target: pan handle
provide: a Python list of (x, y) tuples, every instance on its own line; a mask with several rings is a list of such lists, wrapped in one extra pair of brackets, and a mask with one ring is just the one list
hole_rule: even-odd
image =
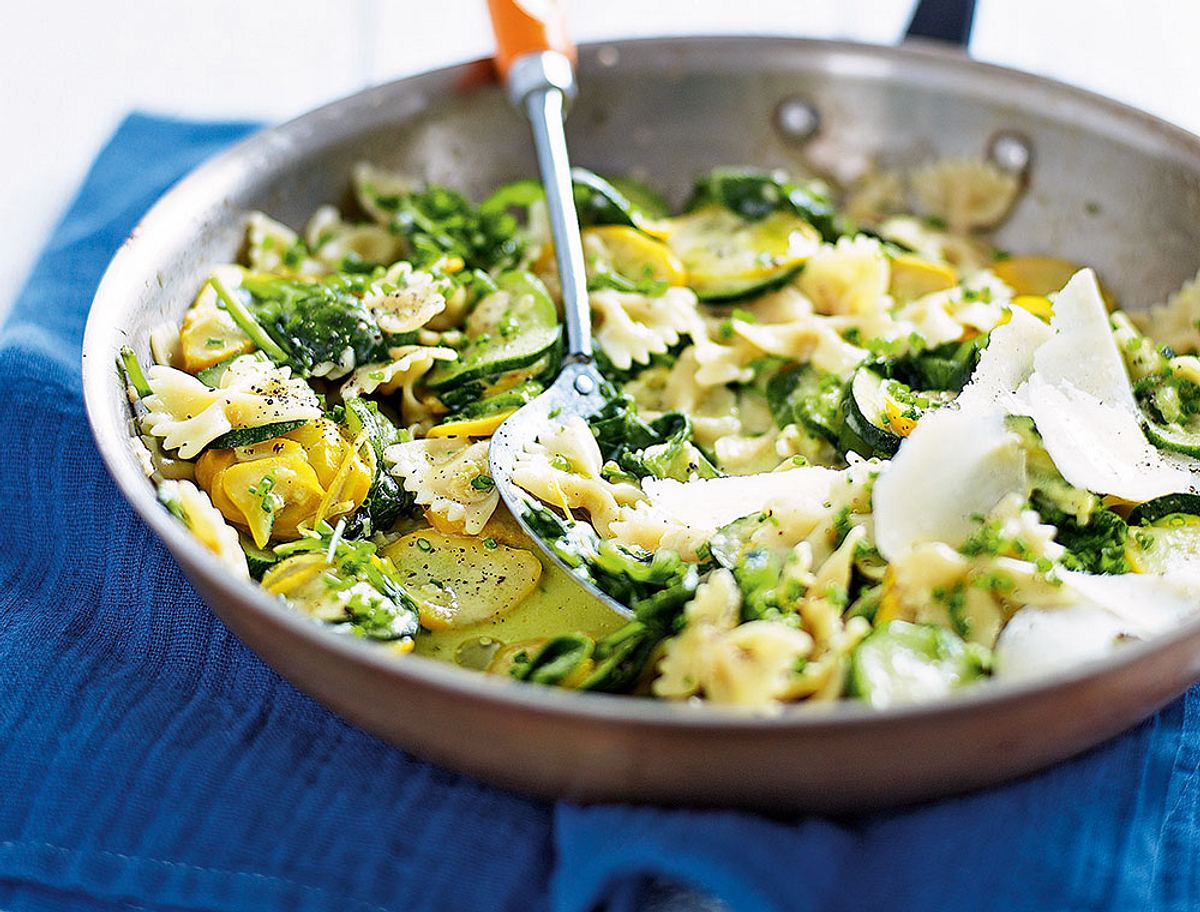
[(970, 40), (977, 0), (919, 0), (906, 30), (906, 38), (930, 39), (949, 43), (966, 49)]
[(507, 78), (510, 67), (516, 59), (527, 54), (548, 51), (558, 51), (574, 63), (576, 53), (567, 31), (559, 0), (487, 0), (496, 41), (496, 65), (502, 77)]

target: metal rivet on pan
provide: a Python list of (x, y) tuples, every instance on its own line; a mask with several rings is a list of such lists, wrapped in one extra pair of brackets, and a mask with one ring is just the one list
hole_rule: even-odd
[(575, 379), (574, 386), (576, 391), (582, 395), (588, 395), (593, 391), (594, 387), (592, 379), (585, 375), (581, 375)]
[(815, 106), (807, 100), (798, 96), (789, 96), (780, 101), (775, 109), (774, 118), (776, 128), (785, 139), (792, 142), (805, 142), (813, 138), (820, 130), (820, 116)]
[(1022, 175), (1029, 169), (1033, 154), (1031, 144), (1027, 137), (1019, 133), (1011, 131), (1000, 131), (993, 135), (988, 146), (988, 157), (1000, 169), (1013, 174)]
[(617, 48), (609, 44), (598, 49), (596, 57), (599, 64), (605, 67), (613, 67), (617, 65), (619, 61), (619, 52)]

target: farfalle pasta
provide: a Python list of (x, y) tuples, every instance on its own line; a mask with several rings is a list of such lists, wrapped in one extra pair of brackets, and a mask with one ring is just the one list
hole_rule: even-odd
[[(401, 656), (413, 651), (544, 686), (778, 711), (787, 703), (855, 699), (879, 708), (945, 697), (993, 678), (1030, 678), (1062, 663), (1099, 658), (1181, 621), (1200, 603), (1200, 287), (1195, 279), (1136, 323), (1086, 268), (1039, 252), (997, 251), (986, 234), (1020, 204), (1020, 180), (986, 161), (962, 158), (869, 173), (838, 208), (830, 188), (778, 172), (721, 167), (700, 178), (686, 207), (675, 212), (648, 187), (578, 171), (577, 195), (598, 366), (606, 380), (587, 419), (549, 408), (535, 439), (524, 440), (512, 479), (524, 501), (502, 504), (489, 463), (489, 440), (505, 420), (545, 391), (562, 366), (561, 295), (543, 198), (536, 184), (518, 180), (476, 204), (453, 190), (363, 164), (353, 170), (353, 207), (323, 207), (299, 230), (261, 212), (248, 213), (244, 261), (215, 265), (180, 322), (154, 330), (148, 369), (123, 353), (141, 458), (165, 505), (235, 578), (249, 580), (315, 622)], [(619, 616), (572, 584), (572, 575), (604, 591), (626, 609)]]
[(190, 374), (164, 365), (153, 365), (147, 372), (148, 394), (143, 400), (148, 411), (142, 422), (147, 432), (161, 439), (165, 448), (177, 451), (182, 458), (191, 459), (236, 428), (275, 429), (283, 425), (294, 425), (321, 416), (321, 411), (317, 396), (305, 381), (292, 377), (289, 367), (277, 367), (250, 354), (234, 357), (212, 388)]
[(395, 444), (384, 451), (384, 458), (392, 474), (401, 480), (405, 488), (414, 495), (415, 503), (427, 508), (426, 515), (435, 527), (475, 534), (482, 530), (498, 505), (498, 497), (488, 475), (487, 442), (450, 438), (416, 440)]

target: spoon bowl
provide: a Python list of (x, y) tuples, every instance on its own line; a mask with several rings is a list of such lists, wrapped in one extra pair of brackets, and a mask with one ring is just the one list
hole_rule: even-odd
[(522, 407), (503, 422), (492, 437), (489, 450), (490, 472), (502, 501), (527, 535), (541, 548), (543, 553), (564, 570), (592, 596), (604, 602), (611, 610), (627, 617), (632, 617), (632, 611), (587, 580), (575, 574), (575, 569), (557, 551), (549, 547), (529, 522), (527, 516), (531, 507), (542, 507), (540, 503), (511, 480), (526, 446), (552, 425), (576, 417), (586, 420), (602, 408), (606, 400), (603, 394), (604, 379), (590, 361), (575, 361), (564, 366), (554, 383), (543, 393)]

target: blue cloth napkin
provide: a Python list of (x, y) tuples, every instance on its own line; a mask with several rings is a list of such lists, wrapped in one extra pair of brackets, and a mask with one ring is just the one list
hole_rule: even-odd
[(1076, 761), (1006, 787), (920, 808), (862, 818), (772, 820), (747, 814), (553, 804), (525, 798), (413, 759), (339, 720), (277, 677), (210, 615), (162, 548), (125, 505), (103, 469), (82, 415), (79, 364), (81, 334), (93, 291), (107, 262), (146, 208), (184, 173), (252, 128), (244, 124), (204, 125), (134, 116), (105, 148), (40, 260), (0, 338), (0, 490), (4, 541), (0, 549), (0, 909), (258, 912), (494, 910), (684, 909), (687, 901), (650, 884), (683, 883), (718, 897), (736, 912), (799, 910), (1184, 910), (1200, 908), (1199, 702), (1195, 690), (1137, 729)]

